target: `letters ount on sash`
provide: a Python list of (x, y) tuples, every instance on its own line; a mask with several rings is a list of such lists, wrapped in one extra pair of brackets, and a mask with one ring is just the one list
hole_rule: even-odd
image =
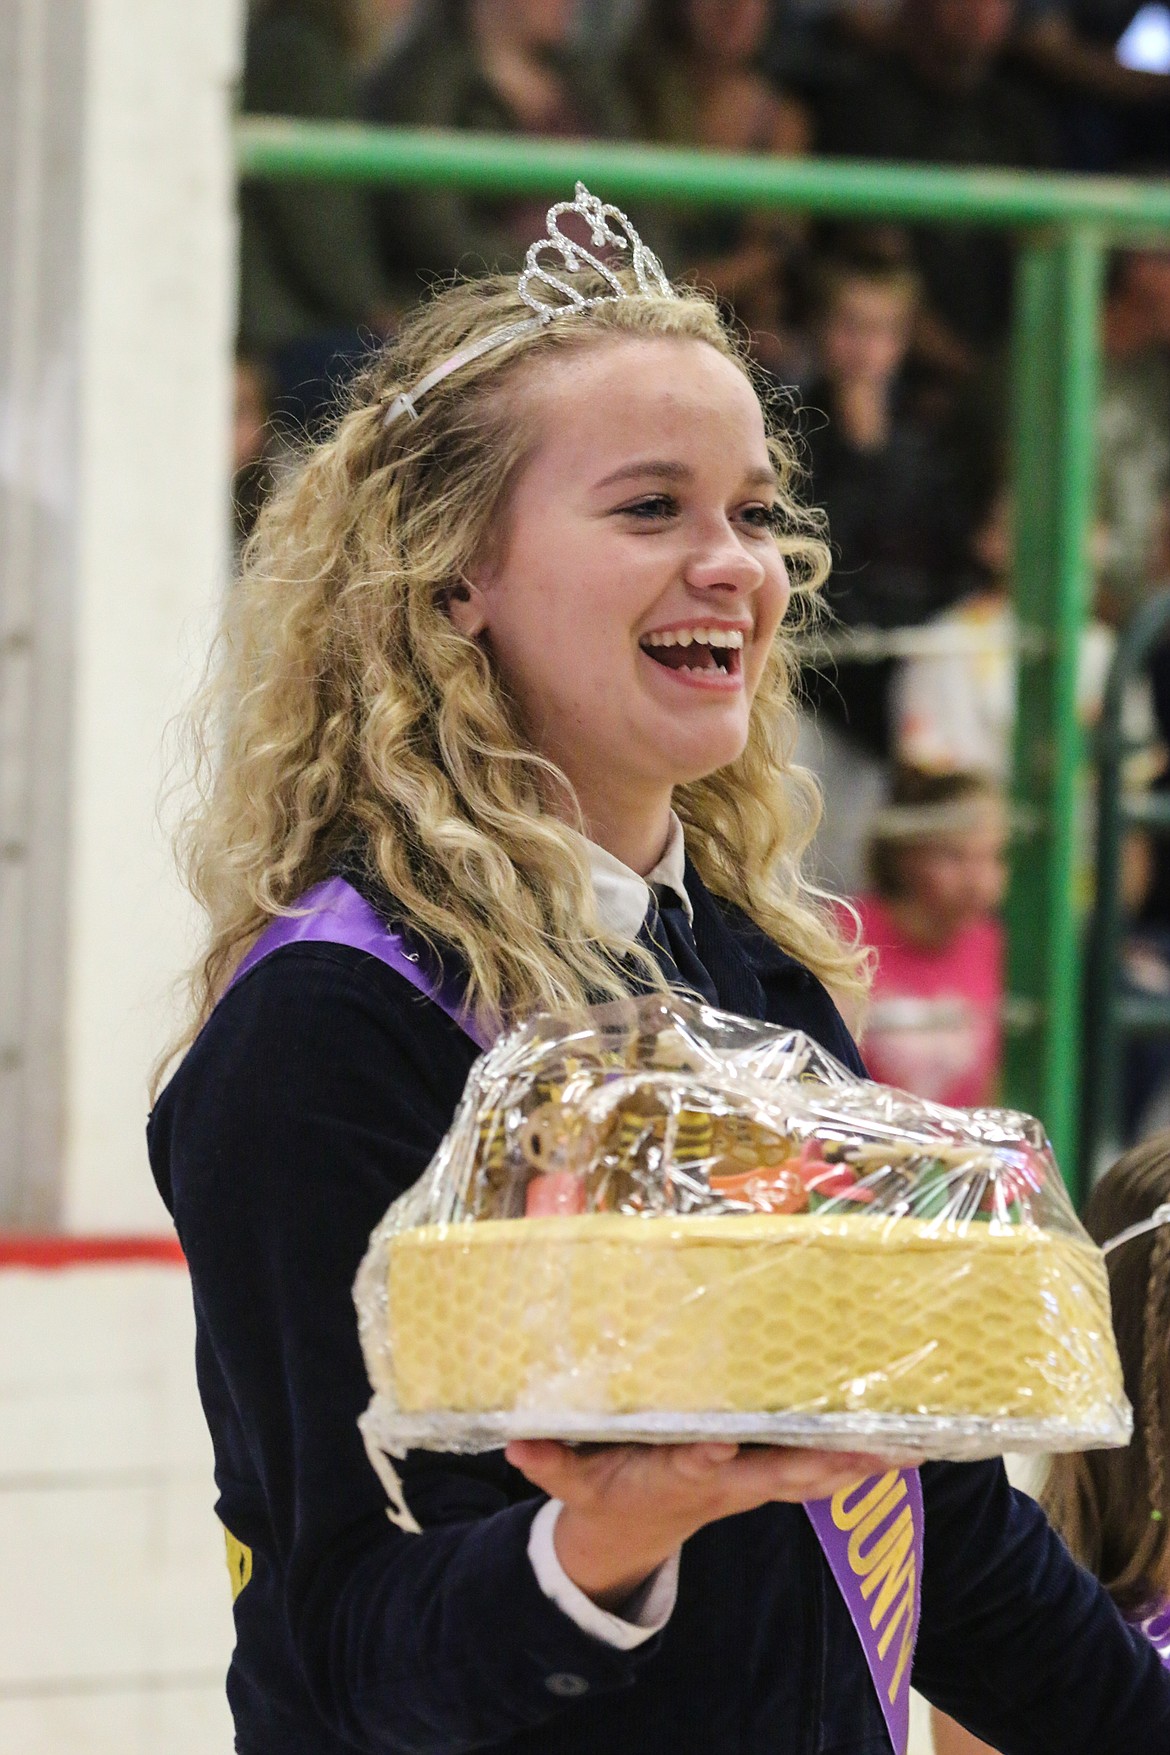
[(839, 1491), (831, 1499), (809, 1502), (805, 1506), (858, 1634), (895, 1749), (905, 1755), (909, 1731), (910, 1670), (919, 1621), (922, 1556), (923, 1507), (919, 1472), (893, 1469)]

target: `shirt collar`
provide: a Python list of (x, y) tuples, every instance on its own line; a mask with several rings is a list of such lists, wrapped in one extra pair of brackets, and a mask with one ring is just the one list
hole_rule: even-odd
[(601, 922), (608, 931), (626, 939), (635, 939), (646, 917), (652, 885), (668, 888), (678, 896), (689, 922), (693, 923), (693, 910), (685, 888), (685, 849), (683, 826), (672, 810), (667, 841), (660, 860), (644, 878), (593, 841), (584, 841)]

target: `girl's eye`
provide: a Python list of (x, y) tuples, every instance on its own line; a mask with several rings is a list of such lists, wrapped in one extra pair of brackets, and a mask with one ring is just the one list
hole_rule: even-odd
[[(662, 493), (647, 496), (617, 509), (619, 514), (647, 522), (672, 518), (680, 514), (680, 504), (673, 495)], [(742, 522), (755, 529), (763, 531), (776, 532), (782, 529), (784, 516), (780, 504), (756, 504), (743, 507), (737, 515)]]
[(673, 496), (666, 494), (654, 494), (618, 508), (621, 514), (628, 515), (645, 520), (650, 520), (672, 516), (678, 511), (678, 504)]
[(745, 507), (741, 513), (742, 519), (753, 527), (771, 532), (778, 532), (783, 526), (783, 509), (778, 503), (762, 504)]

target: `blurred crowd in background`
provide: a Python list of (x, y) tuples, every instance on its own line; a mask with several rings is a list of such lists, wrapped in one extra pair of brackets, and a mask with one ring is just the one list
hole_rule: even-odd
[[(835, 559), (820, 627), (807, 652), (800, 754), (824, 782), (826, 815), (814, 850), (818, 873), (834, 892), (854, 898), (880, 963), (863, 1046), (875, 1075), (943, 1101), (982, 1104), (996, 1095), (1003, 982), (999, 908), (1004, 890), (1016, 651), (1006, 439), (1012, 241), (985, 228), (813, 222), (795, 216), (661, 208), (638, 208), (638, 226), (672, 275), (711, 286), (743, 327), (758, 367), (784, 400), (806, 475), (805, 497), (825, 510)], [(1170, 8), (1121, 0), (252, 0), (241, 103), (244, 111), (316, 119), (694, 146), (734, 152), (1170, 176)], [(247, 182), (242, 186), (234, 508), (238, 540), (246, 540), (288, 439), (328, 420), (340, 381), (433, 280), (520, 265), (527, 244), (543, 233), (546, 202), (320, 183)], [(1094, 604), (1082, 654), (1081, 709), (1087, 724), (1098, 714), (1114, 631), (1155, 591), (1170, 586), (1170, 250), (1131, 250), (1112, 260), (1105, 301)], [(1125, 863), (1133, 981), (1170, 993), (1170, 881), (1154, 844), (1132, 840)], [(1151, 680), (1148, 782), (1158, 783), (1170, 732), (1170, 659), (1160, 654)], [(1159, 1118), (1170, 1067), (1155, 1058), (1127, 1096), (1130, 1133)]]

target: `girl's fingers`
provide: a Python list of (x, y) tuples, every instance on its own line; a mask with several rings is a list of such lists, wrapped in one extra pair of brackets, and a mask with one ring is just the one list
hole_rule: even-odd
[(515, 1440), (505, 1447), (505, 1459), (537, 1486), (554, 1498), (564, 1497), (561, 1489), (573, 1478), (573, 1463), (578, 1462), (569, 1446), (554, 1440)]
[(710, 1442), (689, 1444), (669, 1447), (669, 1462), (674, 1472), (685, 1478), (707, 1478), (714, 1471), (734, 1461), (740, 1450), (739, 1444)]
[(506, 1458), (547, 1495), (617, 1519), (642, 1516), (647, 1509), (688, 1518), (688, 1507), (705, 1523), (772, 1501), (792, 1503), (829, 1497), (839, 1489), (906, 1463), (871, 1453), (831, 1452), (726, 1443), (701, 1443), (673, 1446), (592, 1446), (583, 1450), (552, 1440), (523, 1440), (507, 1445)]
[(736, 1455), (718, 1463), (690, 1457), (677, 1459), (676, 1472), (703, 1488), (708, 1497), (718, 1497), (719, 1505), (712, 1516), (726, 1516), (770, 1501), (797, 1502), (828, 1497), (844, 1487), (885, 1471), (890, 1465), (886, 1459), (867, 1453), (834, 1453), (766, 1447), (742, 1447)]
[(568, 1448), (557, 1440), (513, 1440), (505, 1447), (505, 1457), (515, 1467), (525, 1469), (529, 1466), (540, 1466), (546, 1462), (554, 1460)]

